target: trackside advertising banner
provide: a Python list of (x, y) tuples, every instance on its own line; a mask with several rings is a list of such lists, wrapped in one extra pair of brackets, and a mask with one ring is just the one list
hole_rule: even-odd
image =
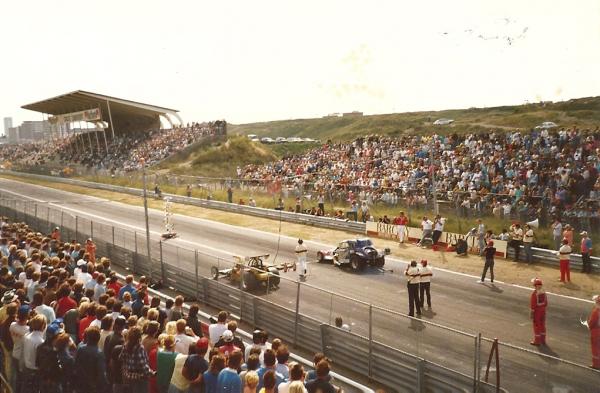
[[(398, 239), (398, 227), (395, 225), (376, 222), (366, 222), (366, 234), (370, 236), (389, 239)], [(466, 239), (469, 252), (474, 253), (478, 253), (478, 242), (476, 237), (460, 234), (447, 232), (443, 232), (438, 243), (439, 244), (446, 247), (456, 245), (457, 240), (462, 239)], [(412, 241), (419, 241), (422, 237), (422, 229), (411, 227), (406, 227), (408, 239)], [(507, 241), (498, 240), (494, 239), (494, 246), (497, 251), (497, 255), (506, 258), (507, 248)]]

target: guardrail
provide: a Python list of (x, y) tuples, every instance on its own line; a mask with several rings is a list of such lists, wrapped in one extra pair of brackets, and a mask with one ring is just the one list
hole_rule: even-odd
[[(197, 198), (165, 193), (164, 196), (168, 196), (176, 203), (184, 204), (260, 217), (307, 225), (339, 230), (356, 233), (365, 234), (366, 228), (365, 223), (342, 220), (326, 217), (322, 217), (263, 208)], [(89, 188), (124, 193), (141, 197), (142, 193), (141, 189), (113, 185), (72, 179), (3, 170), (2, 173), (28, 178), (81, 186)], [(553, 250), (534, 248), (534, 262), (558, 267), (559, 263), (557, 256)], [(572, 267), (580, 269), (582, 265), (581, 255), (573, 253), (571, 257)], [(600, 272), (600, 257), (591, 257), (592, 272)], [(524, 248), (521, 246), (520, 260), (525, 260)], [(508, 257), (514, 257), (514, 250), (509, 248)]]

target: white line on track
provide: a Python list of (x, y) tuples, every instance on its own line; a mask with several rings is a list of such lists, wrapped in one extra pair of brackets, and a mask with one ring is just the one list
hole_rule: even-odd
[[(12, 191), (4, 190), (4, 192), (10, 193), (25, 198), (66, 210), (123, 226), (138, 230), (145, 233), (145, 228), (138, 227), (76, 209), (53, 203), (48, 203), (46, 201)], [(217, 222), (207, 219), (178, 214), (174, 215), (187, 220), (198, 220), (208, 224), (221, 226), (239, 230), (241, 227), (230, 224)], [(224, 254), (231, 256), (237, 255), (224, 250), (179, 238), (173, 240)], [(286, 235), (280, 235), (251, 228), (244, 227), (244, 230), (267, 236), (278, 236), (290, 240), (296, 240), (296, 238)], [(479, 276), (436, 267), (432, 269), (447, 273), (470, 278), (481, 278)], [(547, 294), (558, 297), (593, 304), (592, 300), (550, 292), (546, 292)], [(529, 291), (533, 289), (532, 288), (516, 284), (508, 283), (497, 280), (494, 282), (497, 283)], [(30, 186), (45, 188), (51, 191), (67, 192), (49, 187), (20, 182), (8, 179), (1, 179), (4, 181), (32, 185)], [(107, 201), (111, 203), (118, 203), (128, 208), (143, 209), (142, 207), (112, 201), (92, 196), (87, 197), (100, 200)], [(331, 245), (313, 241), (307, 241), (308, 244), (321, 248), (331, 248)], [(408, 261), (396, 258), (388, 258), (388, 260), (408, 265)], [(161, 236), (161, 233), (150, 230), (151, 234)], [(148, 209), (156, 212), (156, 209)]]

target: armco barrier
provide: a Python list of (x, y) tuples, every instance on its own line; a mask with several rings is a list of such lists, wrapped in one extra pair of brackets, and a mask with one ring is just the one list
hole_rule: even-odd
[[(162, 194), (172, 198), (173, 202), (226, 211), (302, 224), (363, 234), (365, 233), (366, 227), (364, 223), (341, 220), (325, 217), (321, 217), (262, 208), (203, 199), (171, 194)], [(141, 189), (78, 180), (65, 178), (2, 170), (1, 173), (28, 178), (81, 186), (90, 188), (141, 196)], [(559, 266), (558, 258), (552, 250), (534, 248), (534, 261), (553, 266)], [(574, 268), (581, 269), (581, 254), (571, 254), (571, 260)], [(591, 257), (593, 271), (600, 271), (600, 257)], [(509, 248), (507, 257), (512, 257), (515, 251)], [(519, 258), (523, 261), (525, 257), (523, 247)], [(85, 240), (78, 236), (78, 242)]]
[[(412, 349), (396, 348), (379, 343), (376, 335), (367, 337), (352, 333), (352, 340), (360, 340), (350, 348), (343, 349), (338, 345), (344, 345), (347, 338), (336, 335), (346, 333), (329, 327), (330, 316), (311, 314), (312, 307), (302, 314), (297, 303), (295, 308), (289, 303), (276, 304), (266, 298), (244, 292), (221, 281), (217, 281), (194, 273), (194, 269), (198, 270), (198, 252), (175, 249), (175, 258), (191, 258), (191, 260), (169, 260), (168, 264), (161, 258), (160, 243), (153, 244), (153, 272), (158, 275), (162, 270), (168, 275), (172, 272), (177, 276), (170, 281), (180, 292), (196, 294), (196, 298), (210, 306), (228, 311), (244, 321), (256, 326), (263, 326), (286, 341), (310, 351), (328, 351), (335, 362), (349, 368), (361, 371), (367, 377), (387, 385), (393, 390), (413, 392), (439, 392), (454, 391), (491, 392), (488, 385), (480, 380), (481, 357), (488, 354), (487, 348), (482, 348), (480, 339), (468, 344), (469, 339), (460, 344), (459, 336), (473, 338), (473, 335), (426, 321), (409, 320), (406, 315), (390, 311), (381, 315), (385, 318), (393, 317), (400, 323), (414, 322), (427, 325), (431, 331), (444, 331), (453, 346), (448, 348), (452, 352), (427, 352), (427, 342), (422, 341), (426, 336), (410, 335), (420, 341), (426, 351), (416, 355), (411, 355)], [(0, 214), (27, 222), (32, 227), (40, 223), (48, 228), (62, 224), (64, 233), (76, 233), (84, 239), (96, 228), (100, 228), (102, 224), (86, 222), (77, 217), (73, 220), (65, 220), (66, 214), (58, 209), (50, 208), (46, 205), (9, 198), (10, 194), (0, 190)], [(141, 235), (116, 228), (104, 228), (95, 239), (99, 250), (105, 250), (116, 265), (120, 265), (137, 274), (149, 274), (148, 257), (137, 252), (145, 252), (145, 238)], [(547, 373), (542, 365), (531, 368), (531, 373), (543, 373), (546, 385), (569, 383), (573, 391), (588, 392), (589, 381), (600, 378), (600, 373), (583, 366), (547, 355), (546, 360), (560, 365), (561, 373)], [(472, 375), (450, 369), (455, 362), (452, 357), (456, 346), (468, 345), (460, 349), (474, 364)], [(516, 358), (503, 361), (514, 364), (536, 364), (537, 353), (521, 350)], [(322, 291), (327, 298), (340, 297), (341, 300), (362, 303), (294, 280), (299, 292), (306, 296), (309, 289)], [(398, 373), (404, 374), (406, 388), (400, 388), (396, 379), (388, 380), (389, 376)], [(214, 257), (211, 263), (221, 266), (231, 262)], [(504, 381), (519, 391), (518, 379)], [(437, 359), (451, 360), (443, 365), (437, 364)], [(369, 320), (367, 326), (381, 328)], [(81, 229), (78, 224), (79, 220), (86, 223)], [(400, 340), (392, 344), (405, 345)], [(370, 310), (377, 306), (366, 304)], [(529, 392), (545, 391), (535, 388)], [(565, 379), (563, 374), (571, 377)]]

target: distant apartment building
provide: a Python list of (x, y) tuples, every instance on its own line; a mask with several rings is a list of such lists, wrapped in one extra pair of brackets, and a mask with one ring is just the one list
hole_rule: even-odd
[(343, 117), (359, 117), (363, 116), (363, 112), (357, 111), (351, 111), (353, 112), (349, 112), (343, 113)]
[(47, 121), (24, 121), (19, 127), (11, 127), (7, 129), (8, 141), (10, 143), (17, 143), (39, 141), (49, 137), (52, 132), (52, 125)]
[(8, 130), (13, 127), (13, 121), (12, 117), (6, 117), (3, 119), (4, 129), (4, 134), (6, 135), (8, 134)]

